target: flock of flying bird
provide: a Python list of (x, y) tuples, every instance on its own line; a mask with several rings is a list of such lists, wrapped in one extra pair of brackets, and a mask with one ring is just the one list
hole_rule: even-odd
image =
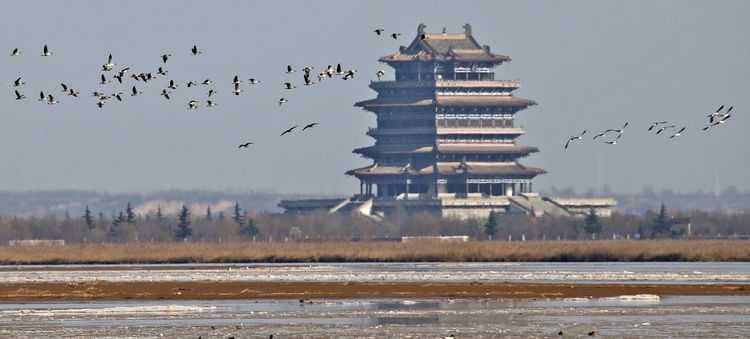
[[(143, 82), (144, 86), (159, 77), (166, 77), (168, 73), (166, 66), (172, 54), (161, 54), (162, 65), (158, 66), (156, 72), (143, 72), (139, 73), (131, 72), (131, 67), (123, 67), (115, 71), (117, 65), (113, 61), (113, 55), (109, 54), (105, 63), (101, 65), (101, 72), (99, 85), (108, 85), (114, 80), (119, 84), (123, 84), (127, 74), (136, 82)], [(327, 65), (322, 71), (317, 74), (317, 81), (311, 80), (314, 66), (304, 66), (299, 68), (302, 72), (304, 86), (310, 86), (335, 76), (345, 80), (354, 79), (357, 69), (344, 69), (339, 62), (335, 65)], [(189, 81), (185, 84), (187, 88), (206, 86), (207, 90), (206, 107), (213, 107), (218, 104), (211, 97), (217, 93), (211, 86), (215, 84), (210, 78), (202, 81)], [(125, 93), (120, 91), (109, 94), (99, 91), (94, 91), (93, 96), (97, 99), (96, 104), (99, 109), (112, 100), (123, 101)], [(166, 87), (161, 90), (160, 95), (166, 100), (170, 100), (172, 92), (178, 89), (179, 84), (173, 80), (169, 80)], [(22, 100), (27, 98), (19, 89), (26, 84), (20, 76), (12, 82), (16, 100)], [(240, 84), (244, 81), (236, 74), (231, 81), (232, 89), (231, 93), (238, 97), (243, 91)], [(39, 101), (52, 105), (61, 103), (53, 94), (40, 91)], [(81, 92), (66, 84), (61, 82), (62, 92), (66, 95), (77, 98)], [(191, 99), (188, 103), (188, 110), (198, 109), (201, 105), (201, 100)], [(281, 84), (283, 89), (288, 91), (297, 88), (291, 81), (286, 81)], [(130, 96), (137, 96), (144, 93), (134, 84), (130, 91)], [(190, 54), (194, 56), (200, 55), (204, 52), (195, 45), (190, 50)], [(291, 65), (287, 65), (285, 71), (288, 76), (295, 73), (298, 69)], [(48, 57), (53, 55), (48, 46), (44, 45), (41, 56)], [(317, 122), (312, 122), (302, 126), (302, 131), (321, 125)], [(280, 137), (291, 133), (299, 127), (295, 125), (281, 132)], [(246, 81), (251, 87), (261, 83), (259, 79), (250, 78)], [(21, 55), (21, 51), (16, 47), (10, 54), (13, 58)], [(238, 145), (238, 148), (248, 148), (254, 142), (246, 142)], [(279, 106), (289, 102), (283, 95), (278, 101)], [(375, 74), (380, 78), (384, 75), (384, 71), (380, 70)], [(109, 78), (108, 73), (112, 74)]]
[[(317, 74), (317, 82), (311, 79), (314, 66), (301, 67), (304, 86), (310, 86), (321, 82), (325, 79), (339, 76), (344, 80), (354, 79), (357, 69), (345, 70), (340, 63), (335, 65), (327, 65), (322, 71)], [(149, 72), (131, 73), (130, 77), (135, 81), (142, 81), (146, 83), (155, 79), (159, 76), (166, 76), (168, 72), (165, 68), (168, 60), (173, 54), (162, 54), (161, 59), (163, 65), (159, 66), (155, 74)], [(667, 121), (655, 121), (648, 128), (649, 133), (655, 131), (655, 135), (659, 135), (666, 131), (678, 129), (668, 137), (672, 140), (682, 135), (686, 130), (686, 126), (680, 127)], [(708, 125), (701, 129), (705, 131), (725, 123), (731, 116), (733, 105), (723, 112), (725, 105), (721, 105), (715, 112), (708, 114)], [(595, 135), (592, 140), (609, 138), (602, 143), (615, 145), (622, 136), (629, 122), (625, 122), (622, 127), (607, 129)], [(123, 101), (124, 92), (116, 92), (110, 95), (96, 91), (92, 95), (98, 99), (96, 105), (101, 108), (110, 100)], [(109, 54), (106, 63), (101, 66), (100, 86), (113, 82), (105, 76), (107, 72), (113, 72), (117, 64), (113, 63), (113, 55)], [(161, 90), (160, 95), (167, 100), (171, 99), (170, 94), (180, 86), (173, 80), (169, 80), (167, 87)], [(238, 97), (243, 91), (241, 87), (242, 80), (236, 74), (231, 81), (233, 88), (231, 93)], [(22, 100), (27, 97), (17, 89), (26, 83), (19, 77), (11, 84), (15, 89), (15, 100)], [(56, 104), (60, 102), (51, 94), (40, 91), (39, 101), (49, 104)], [(570, 136), (564, 145), (566, 151), (573, 142), (583, 140), (588, 130), (584, 130), (578, 135)], [(125, 67), (111, 75), (119, 84), (123, 84), (123, 80), (131, 67)], [(214, 83), (209, 78), (202, 81), (188, 81), (186, 87), (210, 86)], [(69, 96), (78, 97), (80, 92), (61, 82), (62, 92)], [(218, 104), (210, 98), (217, 92), (210, 87), (207, 92), (206, 107), (213, 107)], [(188, 102), (188, 110), (194, 110), (200, 107), (200, 100), (193, 99)], [(291, 90), (298, 88), (290, 81), (286, 81), (282, 83), (283, 90)], [(129, 96), (137, 96), (143, 93), (133, 84)], [(48, 46), (44, 45), (41, 55), (45, 57), (53, 56)], [(280, 137), (291, 133), (299, 127), (295, 125), (281, 132)], [(193, 56), (197, 56), (203, 53), (195, 44), (190, 51)], [(290, 75), (298, 70), (291, 65), (286, 65), (285, 74)], [(260, 79), (250, 78), (246, 81), (252, 86), (260, 84)], [(303, 126), (302, 131), (318, 126), (316, 121)], [(379, 70), (375, 73), (379, 81), (385, 75), (385, 71)], [(14, 48), (10, 55), (15, 57), (21, 54), (20, 49)], [(379, 36), (385, 34), (385, 29), (378, 28), (373, 31)], [(237, 146), (239, 148), (248, 148), (254, 142), (246, 142)], [(277, 101), (279, 106), (289, 102), (284, 96)], [(391, 33), (390, 37), (397, 40), (401, 33)], [(425, 40), (427, 35), (421, 34), (420, 39)]]
[[(679, 127), (667, 121), (655, 121), (649, 125), (647, 132), (655, 132), (655, 136), (667, 131), (676, 129), (676, 131), (669, 136), (669, 140), (679, 137), (687, 130), (686, 126)], [(724, 112), (725, 105), (721, 105), (716, 111), (707, 115), (708, 119), (708, 125), (702, 128), (703, 131), (707, 131), (711, 128), (724, 124), (732, 115), (733, 106), (731, 106)], [(623, 135), (626, 127), (628, 127), (629, 122), (625, 122), (621, 128), (613, 129), (607, 129), (595, 135), (592, 140), (603, 138), (608, 138), (610, 139), (602, 141), (606, 144), (615, 145)], [(567, 150), (573, 141), (582, 141), (588, 130), (584, 130), (578, 135), (570, 136), (564, 144), (564, 149)]]

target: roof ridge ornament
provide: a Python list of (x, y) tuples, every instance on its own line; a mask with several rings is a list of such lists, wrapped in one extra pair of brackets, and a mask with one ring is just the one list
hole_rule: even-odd
[(465, 35), (467, 36), (471, 36), (472, 34), (472, 29), (470, 24), (466, 23), (467, 24), (463, 25)]
[(420, 36), (423, 34), (425, 34), (425, 28), (428, 26), (424, 25), (426, 24), (420, 23), (417, 28), (417, 35)]

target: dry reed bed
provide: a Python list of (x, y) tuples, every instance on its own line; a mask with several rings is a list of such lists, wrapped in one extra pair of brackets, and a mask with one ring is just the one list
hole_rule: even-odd
[(648, 240), (644, 241), (624, 240), (612, 241), (535, 241), (523, 242), (477, 241), (458, 243), (418, 242), (414, 243), (382, 242), (243, 242), (218, 243), (212, 242), (170, 243), (80, 244), (55, 247), (0, 247), (0, 264), (63, 264), (164, 263), (221, 263), (244, 262), (386, 262), (409, 261), (578, 261), (750, 261), (750, 241), (742, 240)]

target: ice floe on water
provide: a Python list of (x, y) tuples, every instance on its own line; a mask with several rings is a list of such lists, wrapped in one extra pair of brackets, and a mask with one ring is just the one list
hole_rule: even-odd
[(26, 267), (20, 270), (0, 268), (0, 283), (49, 282), (86, 282), (97, 281), (120, 282), (172, 281), (176, 282), (203, 281), (323, 281), (338, 282), (351, 281), (362, 282), (369, 281), (502, 282), (649, 282), (672, 283), (750, 283), (750, 265), (740, 265), (736, 263), (525, 263), (510, 265), (503, 263), (362, 263), (358, 264), (290, 264), (286, 265), (268, 264), (236, 265), (147, 265), (137, 266), (115, 265), (90, 269), (85, 266), (73, 266), (62, 269), (46, 267)]
[(659, 295), (647, 294), (638, 294), (636, 295), (622, 295), (617, 297), (607, 298), (604, 299), (608, 300), (624, 302), (628, 302), (651, 303), (656, 303), (660, 302), (661, 298)]
[(50, 309), (30, 309), (10, 310), (2, 311), (0, 314), (7, 316), (19, 315), (24, 316), (53, 317), (54, 316), (105, 316), (110, 315), (114, 316), (127, 315), (181, 315), (216, 311), (216, 306), (182, 305), (143, 305), (141, 306), (123, 306), (90, 308), (72, 308)]

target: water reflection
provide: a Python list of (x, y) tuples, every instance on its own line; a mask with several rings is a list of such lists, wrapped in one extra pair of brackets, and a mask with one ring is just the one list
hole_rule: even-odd
[(272, 334), (283, 336), (370, 336), (383, 337), (407, 335), (429, 337), (443, 337), (451, 333), (461, 337), (494, 336), (556, 336), (561, 330), (565, 335), (584, 334), (593, 331), (603, 336), (620, 337), (638, 336), (648, 338), (679, 337), (742, 337), (750, 326), (750, 297), (677, 296), (664, 298), (654, 303), (640, 303), (627, 300), (543, 300), (527, 301), (482, 299), (422, 300), (385, 299), (381, 300), (316, 300), (300, 305), (298, 301), (270, 300), (113, 302), (0, 304), (0, 337), (50, 337), (71, 336), (152, 337), (156, 336), (175, 337), (265, 336)]

